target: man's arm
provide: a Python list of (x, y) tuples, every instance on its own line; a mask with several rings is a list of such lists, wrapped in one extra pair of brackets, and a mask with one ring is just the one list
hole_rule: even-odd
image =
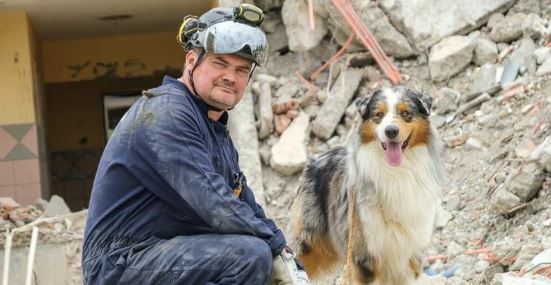
[(256, 217), (262, 220), (268, 227), (274, 231), (275, 231), (279, 230), (275, 224), (274, 221), (268, 218), (267, 217), (263, 209), (256, 201), (253, 192), (247, 184), (245, 183), (244, 187), (243, 196), (242, 195), (243, 200), (253, 208)]
[(285, 244), (285, 239), (282, 232), (257, 216), (254, 210), (247, 204), (235, 197), (232, 190), (221, 175), (216, 172), (213, 163), (211, 154), (205, 146), (199, 127), (191, 111), (183, 105), (167, 103), (168, 114), (157, 114), (156, 122), (150, 125), (142, 124), (136, 131), (145, 142), (145, 148), (136, 147), (136, 151), (145, 157), (154, 157), (152, 166), (157, 172), (180, 197), (212, 228), (220, 233), (253, 235), (265, 240), (270, 247), (274, 256), (280, 254)]

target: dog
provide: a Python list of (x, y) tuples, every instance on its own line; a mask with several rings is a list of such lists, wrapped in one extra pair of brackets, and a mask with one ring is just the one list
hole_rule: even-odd
[(345, 145), (331, 149), (308, 163), (303, 173), (293, 208), (291, 224), (292, 245), (310, 277), (314, 280), (325, 273), (329, 273), (345, 262), (349, 277), (354, 284), (402, 285), (414, 284), (422, 272), (422, 252), (430, 243), (442, 186), (446, 176), (442, 158), (442, 146), (437, 137), (436, 130), (430, 123), (429, 117), (432, 100), (427, 96), (402, 86), (376, 90), (371, 94), (356, 101), (359, 114), (357, 123), (352, 129)]

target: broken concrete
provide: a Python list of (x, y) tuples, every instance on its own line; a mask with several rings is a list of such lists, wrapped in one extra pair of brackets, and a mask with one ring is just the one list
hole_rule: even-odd
[(496, 72), (497, 70), (495, 64), (484, 64), (473, 74), (473, 78), (471, 86), (469, 88), (469, 93), (482, 93), (490, 91), (496, 83)]
[(281, 24), (274, 32), (270, 33), (266, 33), (269, 44), (269, 48), (271, 54), (272, 53), (283, 51), (287, 49), (289, 44), (289, 41), (286, 33), (285, 28), (282, 23)]
[(541, 189), (544, 178), (543, 170), (537, 163), (533, 162), (525, 165), (521, 168), (519, 172), (515, 175), (507, 186), (507, 189), (512, 193), (516, 194), (523, 202), (528, 201), (535, 196), (540, 189)]
[(523, 33), (525, 19), (527, 15), (520, 13), (508, 15), (501, 20), (497, 21), (493, 25), (492, 29), (489, 35), (491, 39), (495, 42), (504, 42), (508, 43), (519, 38)]
[(534, 53), (536, 48), (536, 46), (534, 42), (531, 38), (527, 37), (523, 37), (518, 43), (518, 47), (514, 50), (510, 56), (510, 58), (514, 59), (519, 61), (521, 66), (526, 64), (526, 63)]
[(258, 136), (254, 115), (254, 106), (252, 94), (248, 91), (243, 97), (240, 103), (230, 112), (228, 124), (228, 128), (232, 139), (239, 154), (239, 164), (247, 179), (248, 184), (253, 191), (259, 204), (265, 205), (264, 192), (262, 180), (261, 165), (259, 153)]
[[(387, 55), (397, 58), (406, 58), (415, 54), (415, 53), (405, 37), (392, 25), (382, 10), (372, 2), (368, 1), (354, 1), (352, 3), (359, 16), (366, 25), (370, 31), (377, 40), (381, 47)], [(353, 32), (340, 13), (335, 9), (330, 9), (329, 12), (331, 25), (341, 30), (345, 36), (339, 38), (339, 43), (343, 44), (347, 37)], [(356, 45), (363, 47), (363, 43), (356, 41)]]
[(497, 45), (492, 41), (488, 39), (480, 37), (475, 38), (475, 47), (474, 51), (473, 62), (481, 66), (487, 63), (495, 63), (497, 59), (498, 54)]
[[(413, 43), (417, 50), (422, 51), (446, 37), (455, 34), (463, 34), (472, 30), (485, 23), (489, 16), (493, 13), (505, 10), (515, 2), (514, 0), (490, 0), (442, 1), (422, 0), (418, 1), (396, 0), (381, 0), (380, 4), (389, 16), (393, 24)], [(450, 15), (450, 11), (453, 11), (453, 16)]]
[(537, 70), (536, 74), (540, 76), (545, 75), (551, 73), (551, 57), (546, 60), (541, 65)]
[(360, 69), (348, 69), (340, 74), (331, 91), (327, 99), (323, 104), (319, 113), (313, 123), (312, 130), (318, 137), (328, 140), (331, 137), (357, 89), (363, 77), (364, 72)]
[(322, 39), (327, 34), (328, 29), (324, 19), (316, 14), (314, 14), (315, 21), (315, 25), (314, 29), (311, 29), (310, 24), (310, 19), (306, 2), (302, 0), (288, 0), (283, 2), (281, 13), (283, 21), (285, 25), (287, 37), (289, 40), (289, 49), (293, 51), (306, 51), (318, 45)]
[[(281, 7), (284, 0), (255, 0), (254, 3), (260, 8), (264, 11), (268, 11), (273, 9)], [(249, 2), (251, 1), (246, 1), (240, 0), (238, 1), (232, 0), (239, 3), (237, 5), (242, 2)], [(233, 1), (231, 0), (221, 0), (224, 1)]]
[(538, 48), (534, 51), (534, 55), (536, 59), (536, 63), (539, 65), (543, 64), (547, 59), (551, 57), (551, 47), (540, 47), (542, 48)]
[(304, 112), (300, 112), (298, 116), (293, 121), (289, 127), (284, 131), (279, 140), (271, 149), (271, 155), (270, 164), (273, 169), (284, 175), (291, 175), (303, 169), (307, 161), (307, 152), (304, 143), (306, 139), (307, 130), (309, 125), (309, 118)]
[(541, 151), (539, 157), (539, 162), (540, 164), (545, 170), (546, 171), (551, 173), (551, 140), (546, 140), (546, 144), (541, 146)]
[(264, 82), (260, 84), (258, 99), (258, 116), (260, 124), (258, 136), (261, 139), (268, 137), (273, 131), (274, 126), (273, 125), (272, 99), (271, 91), (271, 87), (269, 82)]
[[(62, 243), (58, 244), (41, 244), (40, 242), (37, 246), (33, 271), (33, 280), (41, 281), (31, 284), (75, 284), (69, 282), (71, 277), (68, 268), (69, 266), (66, 254), (66, 245)], [(25, 284), (27, 268), (27, 264), (29, 249), (22, 247), (16, 247), (11, 249), (10, 258), (10, 267), (8, 284)], [(0, 268), (3, 268), (4, 263), (5, 249), (0, 249)]]
[(457, 109), (459, 101), (461, 94), (455, 90), (446, 87), (441, 89), (440, 89), (435, 97), (433, 108), (435, 109), (435, 113), (440, 114), (446, 114), (454, 111)]
[(52, 196), (46, 206), (44, 211), (44, 215), (46, 216), (50, 216), (63, 215), (71, 213), (70, 209), (69, 208), (65, 202), (60, 196), (56, 195), (52, 195)]
[(473, 56), (474, 44), (471, 38), (464, 36), (452, 36), (442, 40), (442, 41), (432, 47), (429, 57), (429, 65), (432, 81), (443, 81), (460, 72), (471, 62)]
[(521, 203), (521, 199), (514, 194), (508, 191), (503, 187), (495, 192), (491, 198), (491, 202), (494, 209), (503, 214), (508, 214), (512, 210), (519, 206)]

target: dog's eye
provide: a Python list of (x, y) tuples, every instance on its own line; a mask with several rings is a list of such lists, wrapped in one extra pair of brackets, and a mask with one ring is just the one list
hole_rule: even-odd
[(405, 110), (400, 113), (400, 114), (403, 118), (407, 119), (411, 118), (411, 113), (409, 111)]
[(374, 114), (375, 119), (376, 118), (379, 118), (380, 119), (384, 117), (384, 113), (382, 112), (378, 112)]

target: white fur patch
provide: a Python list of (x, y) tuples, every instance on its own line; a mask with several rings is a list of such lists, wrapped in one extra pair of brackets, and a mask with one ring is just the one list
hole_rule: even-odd
[[(367, 191), (365, 201), (358, 201), (360, 218), (364, 227), (369, 252), (382, 263), (381, 268), (406, 274), (410, 271), (408, 267), (410, 258), (414, 255), (420, 253), (430, 242), (433, 228), (440, 189), (437, 168), (426, 145), (421, 145), (405, 150), (403, 163), (397, 167), (391, 167), (385, 160), (384, 151), (377, 141), (360, 147), (355, 163), (357, 169), (356, 178), (363, 179), (364, 176), (373, 183), (374, 189), (364, 186), (363, 191)], [(363, 181), (356, 181), (357, 185), (368, 185)]]
[(393, 125), (395, 120), (397, 116), (396, 107), (400, 101), (401, 95), (392, 91), (391, 89), (384, 89), (383, 92), (387, 106), (387, 112), (379, 124), (376, 128), (377, 135), (380, 141), (387, 141), (390, 139), (386, 137), (385, 128), (390, 125)]

